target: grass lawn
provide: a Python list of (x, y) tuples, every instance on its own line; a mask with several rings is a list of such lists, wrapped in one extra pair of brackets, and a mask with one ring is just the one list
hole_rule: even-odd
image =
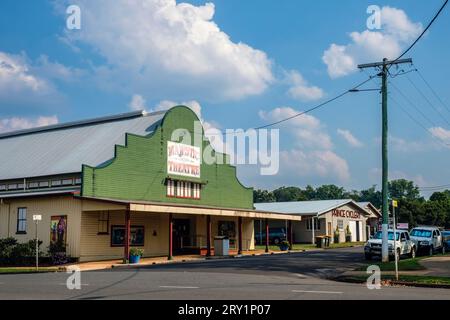
[[(405, 282), (421, 284), (438, 285), (450, 285), (450, 277), (439, 277), (435, 276), (417, 275), (399, 275), (399, 281), (403, 281)], [(357, 275), (353, 276), (346, 277), (341, 280), (345, 281), (354, 281), (363, 283), (367, 281), (368, 275)], [(383, 280), (396, 280), (394, 275), (382, 275), (381, 278)]]
[(366, 243), (364, 242), (347, 242), (343, 243), (332, 243), (328, 248), (332, 249), (337, 248), (342, 248), (358, 246), (362, 246)]
[(38, 273), (55, 272), (62, 271), (62, 269), (58, 267), (40, 267), (38, 271), (36, 271), (36, 268), (32, 267), (0, 267), (0, 274), (10, 274), (31, 273), (35, 273), (40, 272)]
[[(399, 271), (410, 271), (425, 270), (425, 268), (420, 264), (420, 260), (426, 257), (419, 257), (421, 258), (410, 259), (400, 260), (398, 264), (398, 267)], [(394, 261), (383, 263), (379, 261), (375, 262), (373, 262), (369, 263), (365, 266), (358, 268), (357, 271), (365, 271), (369, 265), (375, 265), (379, 266), (381, 271), (395, 271), (395, 265)]]

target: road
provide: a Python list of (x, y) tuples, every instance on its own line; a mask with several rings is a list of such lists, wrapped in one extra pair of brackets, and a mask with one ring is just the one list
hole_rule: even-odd
[(80, 299), (84, 300), (103, 299), (153, 299), (204, 300), (217, 299), (221, 300), (314, 299), (352, 300), (363, 299), (450, 299), (450, 290), (406, 287), (383, 287), (379, 290), (370, 290), (364, 285), (335, 282), (325, 279), (331, 275), (335, 275), (363, 264), (361, 248), (341, 249), (283, 255), (260, 256), (221, 260), (211, 260), (178, 264), (149, 266), (137, 268), (119, 268), (111, 270), (86, 272), (81, 273), (81, 290), (67, 290), (66, 282), (69, 275), (61, 273), (9, 275), (0, 275), (0, 299)]

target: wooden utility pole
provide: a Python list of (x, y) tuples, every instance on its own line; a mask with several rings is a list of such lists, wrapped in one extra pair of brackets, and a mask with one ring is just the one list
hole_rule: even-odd
[(382, 62), (378, 62), (366, 64), (358, 65), (358, 68), (362, 69), (371, 68), (381, 68), (381, 73), (378, 75), (382, 77), (382, 85), (381, 89), (382, 99), (382, 218), (383, 216), (382, 225), (382, 262), (389, 262), (388, 239), (389, 202), (388, 197), (388, 143), (388, 100), (387, 79), (389, 72), (389, 68), (394, 65), (404, 64), (407, 63), (412, 64), (412, 59), (399, 59), (391, 61), (385, 58), (384, 58)]

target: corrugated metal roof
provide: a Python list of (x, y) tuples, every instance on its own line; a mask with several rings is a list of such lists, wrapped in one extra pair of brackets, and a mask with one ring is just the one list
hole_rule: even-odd
[[(259, 210), (289, 214), (293, 214), (305, 216), (310, 215), (319, 215), (321, 214), (350, 203), (357, 205), (353, 200), (349, 199), (340, 199), (338, 200), (328, 200), (306, 201), (283, 202), (263, 203), (255, 203), (254, 205), (257, 210)], [(360, 208), (365, 211), (367, 211), (363, 208)]]
[(35, 177), (69, 173), (81, 172), (83, 164), (97, 166), (113, 158), (116, 144), (121, 145), (125, 144), (125, 134), (128, 133), (145, 136), (150, 134), (165, 115), (165, 111), (152, 113), (135, 112), (116, 116), (95, 119), (10, 133), (0, 136), (0, 180)]

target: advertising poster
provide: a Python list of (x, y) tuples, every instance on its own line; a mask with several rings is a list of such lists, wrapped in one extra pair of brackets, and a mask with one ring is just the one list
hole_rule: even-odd
[(61, 216), (52, 216), (51, 219), (51, 223), (50, 230), (51, 228), (50, 240), (51, 244), (58, 244), (64, 247), (66, 246), (67, 240), (67, 218), (66, 214)]

